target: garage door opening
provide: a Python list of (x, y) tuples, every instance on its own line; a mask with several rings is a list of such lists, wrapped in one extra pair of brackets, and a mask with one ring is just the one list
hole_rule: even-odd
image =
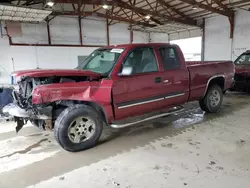
[(171, 44), (175, 44), (179, 45), (182, 50), (184, 54), (184, 56), (186, 61), (201, 61), (201, 50), (202, 38), (200, 37), (193, 37), (195, 38), (182, 39), (178, 40), (174, 40), (170, 41)]

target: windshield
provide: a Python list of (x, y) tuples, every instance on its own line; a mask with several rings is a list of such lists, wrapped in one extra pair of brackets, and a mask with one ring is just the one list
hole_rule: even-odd
[(109, 74), (116, 63), (117, 60), (123, 51), (123, 49), (100, 49), (96, 50), (85, 59), (76, 69), (84, 70), (88, 70), (99, 73), (103, 75), (109, 75)]
[(234, 63), (236, 64), (234, 65), (250, 65), (250, 54), (243, 54), (239, 56)]

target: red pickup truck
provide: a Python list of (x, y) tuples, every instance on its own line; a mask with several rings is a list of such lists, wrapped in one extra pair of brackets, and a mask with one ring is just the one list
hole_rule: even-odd
[(235, 78), (235, 83), (231, 89), (231, 90), (235, 91), (239, 91), (250, 92), (250, 51), (248, 50), (240, 55), (234, 62), (235, 66), (235, 73), (234, 80)]
[(13, 93), (15, 103), (5, 107), (3, 111), (14, 116), (17, 122), (17, 126), (16, 131), (20, 130), (25, 123), (29, 120), (38, 127), (54, 129), (55, 137), (57, 141), (65, 150), (72, 151), (77, 151), (89, 148), (96, 144), (102, 132), (103, 125), (107, 125), (115, 128), (121, 128), (133, 125), (159, 117), (168, 115), (182, 109), (181, 105), (187, 102), (194, 101), (199, 101), (201, 108), (205, 111), (211, 113), (217, 112), (222, 104), (223, 92), (232, 86), (234, 74), (234, 64), (230, 61), (226, 62), (185, 62), (183, 54), (179, 47), (175, 45), (160, 43), (151, 43), (149, 44), (131, 44), (112, 46), (97, 49), (84, 60), (76, 69), (68, 70), (35, 70), (19, 71), (14, 73), (19, 85), (19, 90)]

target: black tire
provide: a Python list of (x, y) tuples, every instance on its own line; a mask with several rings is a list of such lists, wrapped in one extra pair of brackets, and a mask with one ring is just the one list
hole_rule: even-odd
[[(216, 113), (220, 108), (222, 104), (223, 98), (223, 93), (222, 89), (219, 85), (215, 84), (209, 87), (206, 94), (203, 99), (202, 99), (199, 101), (200, 107), (203, 111), (210, 113)], [(213, 92), (214, 92), (219, 95), (218, 101), (215, 103), (209, 98), (212, 96)]]
[[(103, 126), (103, 121), (102, 119), (96, 111), (92, 108), (88, 106), (84, 105), (75, 105), (65, 109), (58, 117), (55, 122), (54, 129), (54, 133), (56, 141), (66, 150), (71, 152), (75, 152), (91, 148), (92, 147), (96, 144), (100, 137), (102, 132)], [(79, 143), (75, 143), (71, 141), (68, 135), (69, 127), (72, 122), (77, 118), (82, 116), (89, 117), (95, 124), (95, 129), (93, 135), (87, 140)]]
[(204, 98), (200, 100), (199, 103), (200, 107), (203, 111), (207, 111), (207, 109), (204, 103)]

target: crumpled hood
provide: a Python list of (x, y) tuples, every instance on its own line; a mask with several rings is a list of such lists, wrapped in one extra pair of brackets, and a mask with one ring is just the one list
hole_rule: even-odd
[(34, 69), (32, 70), (25, 70), (17, 71), (12, 73), (12, 76), (19, 77), (27, 76), (30, 77), (40, 77), (57, 76), (85, 76), (98, 77), (102, 76), (100, 74), (93, 72), (84, 70), (70, 69)]

